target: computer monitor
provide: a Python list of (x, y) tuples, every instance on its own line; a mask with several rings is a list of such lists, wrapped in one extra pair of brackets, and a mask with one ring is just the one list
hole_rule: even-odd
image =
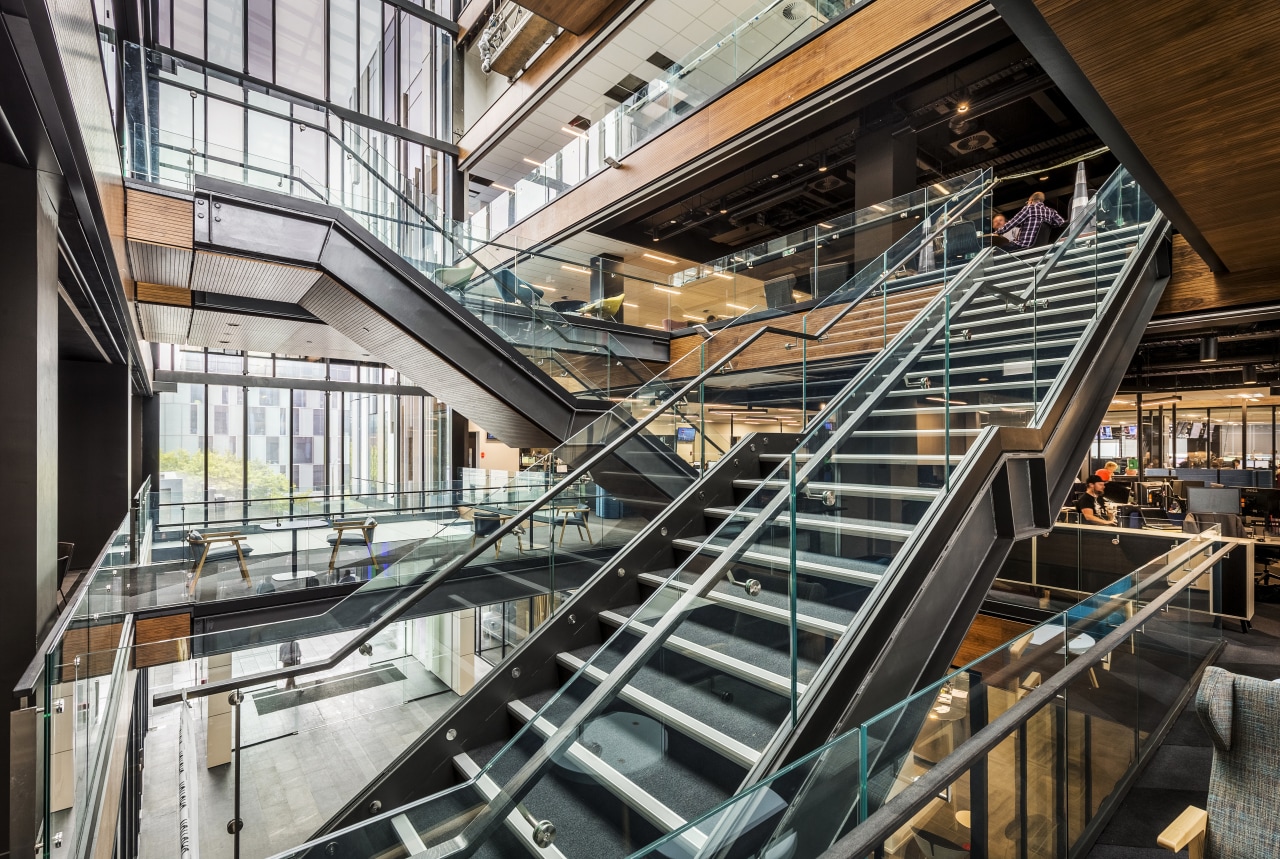
[(1243, 515), (1263, 519), (1269, 517), (1273, 519), (1280, 518), (1280, 490), (1269, 488), (1261, 488), (1245, 487), (1240, 490), (1242, 495)]
[(1241, 488), (1231, 487), (1214, 488), (1204, 487), (1187, 487), (1188, 512), (1195, 513), (1210, 513), (1239, 514), (1241, 510)]
[(1104, 489), (1104, 497), (1109, 501), (1119, 504), (1129, 504), (1131, 499), (1130, 488), (1130, 484), (1125, 481), (1118, 481), (1114, 480), (1106, 483)]
[(1162, 498), (1165, 491), (1166, 484), (1162, 481), (1143, 481), (1136, 484), (1137, 499), (1139, 504), (1143, 506), (1154, 506), (1159, 502), (1157, 497)]

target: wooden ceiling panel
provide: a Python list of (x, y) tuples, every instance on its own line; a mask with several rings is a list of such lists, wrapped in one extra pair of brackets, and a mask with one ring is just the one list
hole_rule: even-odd
[(521, 0), (519, 5), (576, 35), (582, 35), (611, 4), (613, 0)]
[(1214, 252), (1231, 272), (1277, 266), (1276, 236), (1280, 234), (1280, 136), (1275, 132), (1280, 113), (1280, 4), (1244, 0), (1163, 0), (1159, 3), (1117, 3), (1112, 0), (1035, 0), (1037, 8), (1079, 68)]

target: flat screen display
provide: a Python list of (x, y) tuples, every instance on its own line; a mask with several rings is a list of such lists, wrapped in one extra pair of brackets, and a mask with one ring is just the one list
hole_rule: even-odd
[(1099, 432), (1099, 437), (1103, 440), (1110, 440), (1113, 438), (1112, 431), (1112, 427), (1108, 426), (1101, 426)]
[(695, 428), (691, 427), (677, 427), (676, 434), (677, 441), (686, 442), (692, 442), (695, 438)]
[(1226, 487), (1222, 488), (1200, 487), (1187, 487), (1188, 512), (1195, 513), (1206, 513), (1239, 514), (1241, 510), (1241, 492), (1239, 488)]

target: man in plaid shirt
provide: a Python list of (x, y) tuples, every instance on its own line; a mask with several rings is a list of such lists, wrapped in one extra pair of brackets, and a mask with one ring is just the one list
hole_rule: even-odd
[(1044, 203), (1045, 195), (1041, 192), (1034, 192), (1020, 212), (1004, 226), (1003, 231), (1007, 234), (1013, 227), (1021, 228), (1017, 238), (1011, 241), (1011, 245), (1020, 249), (1028, 248), (1035, 245), (1042, 229), (1046, 229), (1045, 225), (1062, 226), (1065, 222), (1062, 216)]

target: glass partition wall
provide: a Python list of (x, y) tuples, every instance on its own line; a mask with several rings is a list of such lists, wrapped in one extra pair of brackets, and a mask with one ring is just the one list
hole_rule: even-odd
[[(1184, 395), (1180, 401), (1154, 394), (1146, 396), (1158, 406), (1139, 405), (1135, 395), (1118, 395), (1091, 443), (1091, 458), (1101, 464), (1109, 460), (1136, 469), (1186, 469), (1253, 470), (1266, 472), (1273, 477), (1280, 460), (1276, 457), (1280, 442), (1277, 422), (1280, 400), (1260, 393), (1204, 392), (1204, 399)], [(1272, 486), (1274, 481), (1261, 476), (1246, 483), (1258, 486)]]

